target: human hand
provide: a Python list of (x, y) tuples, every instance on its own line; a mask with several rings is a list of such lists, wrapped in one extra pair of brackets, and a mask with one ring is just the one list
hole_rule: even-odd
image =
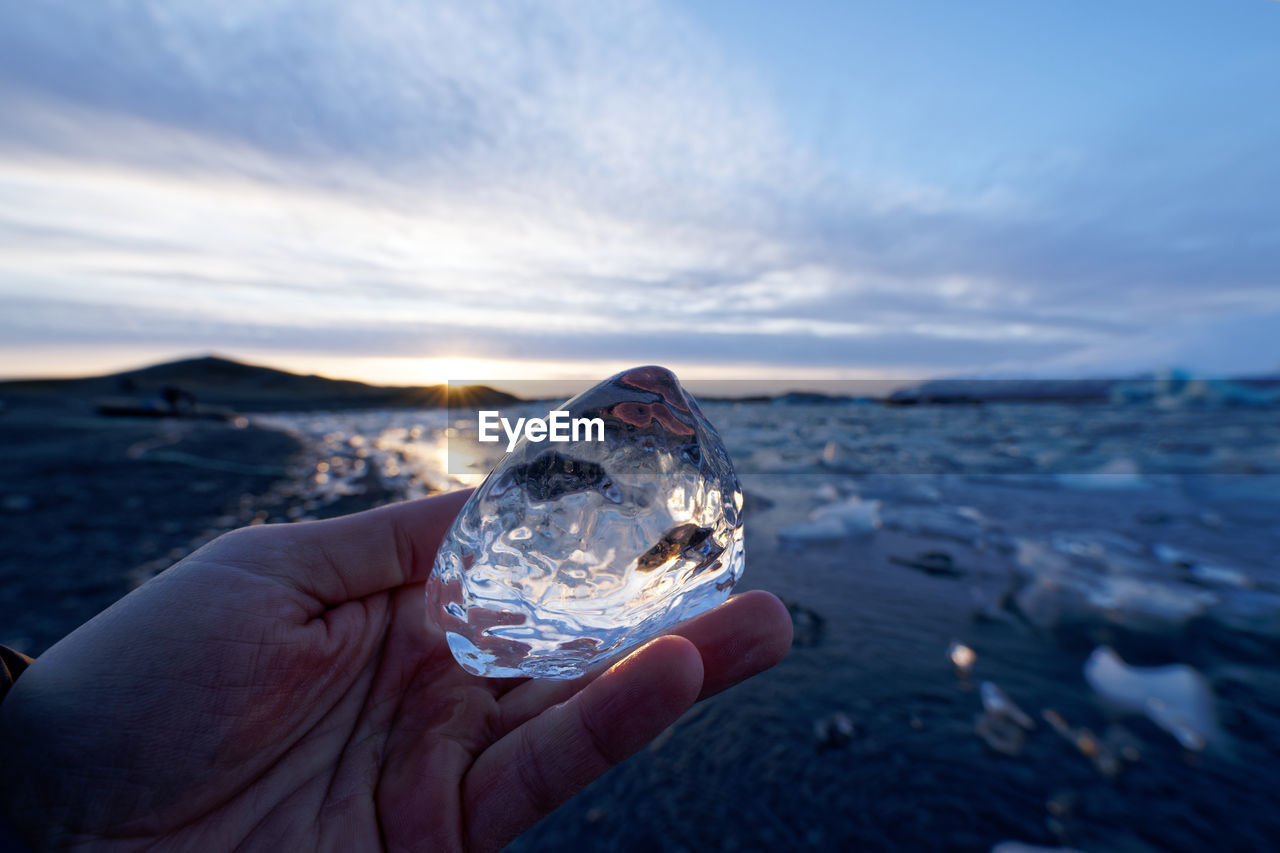
[(246, 528), (222, 536), (125, 597), (36, 659), (0, 706), (0, 800), (20, 835), (40, 847), (244, 849), (497, 849), (666, 728), (693, 703), (775, 664), (790, 646), (791, 622), (783, 605), (767, 592), (746, 593), (650, 642), (604, 672), (568, 682), (475, 678), (456, 665), (440, 631), (426, 616), (425, 586), (439, 542), (468, 494), (464, 492), (410, 502), (328, 521)]

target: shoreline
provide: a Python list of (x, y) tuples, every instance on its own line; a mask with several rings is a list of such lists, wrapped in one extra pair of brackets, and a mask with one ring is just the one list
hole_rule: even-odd
[[(716, 410), (748, 493), (747, 570), (741, 589), (766, 588), (786, 598), (799, 630), (791, 653), (776, 669), (694, 709), (637, 757), (611, 771), (512, 845), (511, 850), (580, 847), (631, 851), (640, 837), (656, 850), (846, 847), (990, 850), (1001, 839), (1091, 849), (1199, 849), (1220, 839), (1256, 848), (1279, 831), (1265, 804), (1280, 753), (1280, 686), (1269, 665), (1280, 642), (1273, 616), (1280, 601), (1279, 535), (1270, 524), (1280, 500), (1273, 427), (1252, 414), (1197, 435), (1169, 430), (1135, 415), (1085, 436), (1070, 409), (1041, 409), (1052, 441), (1042, 447), (1018, 408), (990, 408), (977, 420), (923, 410), (854, 410), (807, 425), (783, 406)], [(0, 581), (0, 641), (34, 654), (206, 540), (239, 525), (329, 517), (462, 485), (447, 469), (453, 457), (448, 412), (380, 410), (251, 416), (247, 425), (91, 417), (66, 406), (0, 415)], [(1224, 745), (1190, 750), (1148, 717), (1107, 707), (1085, 678), (1084, 666), (1105, 645), (1132, 666), (1191, 665), (1213, 696)], [(905, 454), (978, 466), (1005, 444), (1032, 460), (1071, 439), (1099, 458), (1131, 458), (1127, 474), (858, 474), (859, 454)], [(991, 722), (988, 681), (1035, 724), (1014, 733)], [(1228, 477), (1146, 473), (1179, 466), (1209, 472), (1228, 462), (1243, 470)], [(724, 802), (768, 803), (745, 814), (722, 814)], [(963, 673), (950, 649), (958, 642), (971, 652)], [(838, 535), (814, 521), (839, 519)], [(1243, 473), (1251, 459), (1263, 474)]]

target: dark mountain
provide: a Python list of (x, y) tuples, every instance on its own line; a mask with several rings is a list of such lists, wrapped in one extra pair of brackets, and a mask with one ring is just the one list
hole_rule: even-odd
[[(447, 404), (447, 386), (379, 386), (351, 380), (338, 380), (315, 375), (302, 375), (258, 365), (252, 365), (214, 356), (207, 356), (176, 361), (101, 376), (67, 379), (18, 380), (0, 383), (0, 397), (45, 398), (66, 397), (100, 404), (109, 397), (109, 405), (146, 404), (178, 396), (204, 407), (223, 407), (239, 411), (287, 411), (329, 409), (441, 407)], [(485, 386), (470, 386), (467, 400), (468, 406), (489, 405), (499, 406), (517, 402), (518, 398)]]

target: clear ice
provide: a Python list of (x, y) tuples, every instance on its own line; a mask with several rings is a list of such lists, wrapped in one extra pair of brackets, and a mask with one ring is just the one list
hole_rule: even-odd
[(471, 674), (496, 677), (574, 678), (600, 660), (630, 648), (725, 600), (743, 571), (742, 491), (723, 442), (694, 401), (668, 369), (650, 366), (631, 369), (602, 382), (559, 407), (575, 418), (602, 418), (604, 441), (520, 442), (498, 464), (464, 506), (440, 545), (428, 590), (429, 610), (442, 628), (456, 661)]
[(1121, 710), (1145, 714), (1157, 725), (1172, 735), (1187, 749), (1202, 750), (1209, 742), (1221, 740), (1222, 736), (1215, 720), (1213, 691), (1206, 677), (1192, 667), (1182, 664), (1142, 667), (1127, 665), (1112, 648), (1103, 646), (1095, 649), (1084, 665), (1084, 679), (1107, 702)]

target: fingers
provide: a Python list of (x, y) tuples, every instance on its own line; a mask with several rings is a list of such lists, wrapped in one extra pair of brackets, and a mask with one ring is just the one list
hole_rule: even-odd
[[(778, 663), (789, 650), (792, 638), (792, 621), (786, 608), (776, 596), (764, 591), (756, 590), (734, 596), (725, 603), (678, 626), (671, 632), (690, 640), (698, 650), (704, 669), (704, 679), (700, 699), (709, 697)], [(568, 681), (532, 680), (516, 686), (500, 698), (500, 731), (509, 731), (553, 704), (571, 696), (598, 675), (590, 674), (579, 679)]]
[(631, 755), (670, 725), (695, 701), (702, 687), (703, 672), (701, 658), (692, 644), (683, 638), (668, 636), (653, 640), (594, 680), (571, 698), (542, 712), (502, 737), (478, 758), (463, 783), (463, 799), (470, 849), (497, 850), (611, 767)]
[(793, 627), (792, 619), (784, 604), (774, 595), (762, 590), (754, 590), (734, 596), (724, 604), (677, 627), (673, 632), (691, 641), (698, 649), (702, 659), (705, 675), (699, 700), (709, 697), (777, 664), (785, 657), (791, 646)]
[(427, 579), (441, 540), (472, 490), (464, 490), (393, 505), (329, 520), (287, 525), (269, 525), (236, 531), (227, 537), (223, 547), (240, 547), (248, 553), (245, 565), (269, 567), (269, 573), (330, 606)]

